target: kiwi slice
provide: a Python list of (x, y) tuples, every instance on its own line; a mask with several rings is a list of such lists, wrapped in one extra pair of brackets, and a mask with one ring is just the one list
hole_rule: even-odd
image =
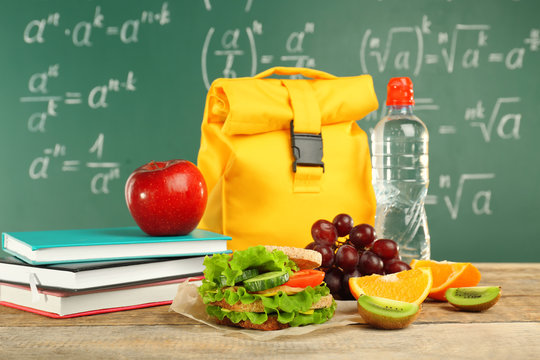
[(482, 286), (478, 287), (472, 287), (450, 288), (446, 291), (445, 295), (449, 303), (460, 310), (471, 311), (483, 311), (492, 307), (499, 299), (501, 295), (501, 290), (500, 286)]
[(378, 297), (365, 295), (361, 295), (358, 299), (358, 312), (367, 323), (374, 327), (384, 329), (399, 329), (407, 327), (410, 324), (416, 319), (420, 312), (420, 308), (417, 304), (400, 301)]

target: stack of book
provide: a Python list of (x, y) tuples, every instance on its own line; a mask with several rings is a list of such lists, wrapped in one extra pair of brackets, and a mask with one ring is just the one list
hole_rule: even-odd
[(171, 303), (181, 282), (202, 280), (203, 260), (206, 255), (228, 252), (227, 243), (230, 237), (198, 229), (184, 236), (150, 237), (136, 227), (100, 229), (12, 232), (2, 233), (2, 250), (0, 254), (0, 304), (56, 318), (65, 318), (161, 305)]

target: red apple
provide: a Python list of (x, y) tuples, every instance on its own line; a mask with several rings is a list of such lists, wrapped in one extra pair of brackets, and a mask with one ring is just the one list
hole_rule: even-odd
[(125, 197), (128, 208), (137, 225), (146, 233), (152, 236), (186, 235), (197, 227), (203, 215), (207, 201), (207, 187), (203, 176), (198, 168), (190, 161), (177, 159), (160, 162), (153, 161), (134, 170), (127, 180), (125, 188)]

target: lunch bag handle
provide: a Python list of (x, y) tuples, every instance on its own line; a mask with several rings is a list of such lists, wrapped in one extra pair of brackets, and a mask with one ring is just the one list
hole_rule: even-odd
[(329, 73), (314, 69), (309, 68), (293, 67), (273, 67), (255, 75), (253, 78), (260, 79), (268, 77), (274, 75), (281, 75), (285, 76), (296, 75), (301, 75), (308, 78), (317, 79), (324, 79), (328, 80), (337, 78), (337, 77)]

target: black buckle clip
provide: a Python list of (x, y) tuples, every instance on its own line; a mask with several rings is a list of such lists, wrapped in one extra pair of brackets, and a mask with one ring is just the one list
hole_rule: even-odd
[(296, 172), (297, 165), (306, 166), (318, 166), (322, 167), (324, 173), (324, 164), (322, 160), (323, 154), (323, 143), (321, 134), (297, 133), (294, 132), (294, 128), (293, 121), (290, 122), (290, 131), (292, 152), (295, 160), (293, 162), (293, 172)]

